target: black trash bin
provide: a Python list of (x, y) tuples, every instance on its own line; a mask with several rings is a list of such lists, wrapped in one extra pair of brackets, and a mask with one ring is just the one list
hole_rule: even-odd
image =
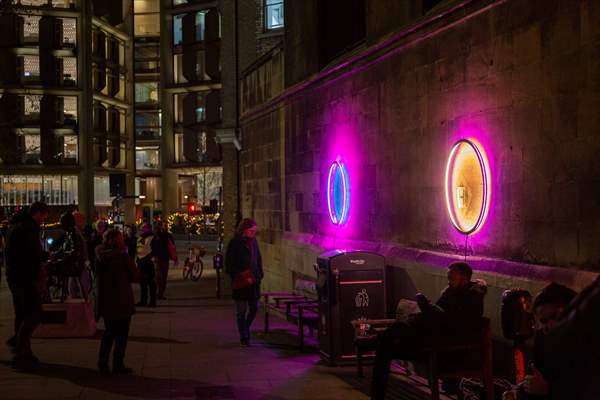
[(373, 253), (361, 251), (349, 251), (333, 250), (321, 254), (317, 259), (318, 275), (319, 308), (320, 313), (319, 324), (319, 344), (321, 356), (328, 361), (330, 365), (337, 365), (354, 363), (356, 359), (354, 344), (354, 330), (350, 321), (361, 318), (376, 319), (386, 318), (385, 305), (385, 260), (383, 256)]

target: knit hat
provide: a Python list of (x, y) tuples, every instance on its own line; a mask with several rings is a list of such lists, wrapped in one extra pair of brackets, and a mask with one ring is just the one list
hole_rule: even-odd
[(256, 221), (250, 218), (244, 218), (238, 225), (236, 232), (238, 235), (242, 235), (244, 231), (253, 227), (256, 226)]

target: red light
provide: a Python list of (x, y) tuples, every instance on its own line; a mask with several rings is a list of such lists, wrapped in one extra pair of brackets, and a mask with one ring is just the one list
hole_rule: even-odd
[(194, 215), (196, 211), (196, 204), (194, 203), (188, 203), (188, 212), (190, 215)]

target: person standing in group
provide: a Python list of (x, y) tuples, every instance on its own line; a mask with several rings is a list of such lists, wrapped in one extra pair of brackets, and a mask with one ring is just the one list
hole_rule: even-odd
[(239, 223), (235, 235), (228, 244), (225, 258), (226, 272), (230, 275), (232, 282), (232, 296), (235, 302), (237, 322), (241, 345), (247, 347), (250, 343), (250, 327), (257, 313), (260, 294), (260, 283), (264, 275), (262, 265), (262, 259), (258, 243), (255, 237), (257, 229), (256, 223), (253, 219), (246, 218)]
[(130, 257), (135, 260), (136, 259), (137, 245), (137, 238), (135, 230), (135, 225), (125, 225), (125, 244), (127, 248), (127, 251)]
[[(142, 306), (156, 307), (156, 296), (157, 290), (155, 278), (155, 269), (151, 244), (154, 237), (152, 227), (146, 222), (141, 228), (140, 237), (137, 242), (137, 247), (136, 251), (137, 255), (137, 265), (141, 275), (140, 284), (141, 300), (135, 305)], [(148, 303), (148, 295), (150, 300)]]
[(41, 273), (42, 263), (47, 260), (48, 254), (43, 250), (40, 239), (40, 227), (48, 217), (49, 209), (45, 203), (35, 202), (29, 208), (28, 212), (21, 212), (13, 217), (7, 236), (7, 241), (5, 250), (6, 254), (7, 271), (6, 272), (8, 284), (12, 294), (15, 317), (14, 329), (16, 334), (6, 342), (15, 354), (12, 360), (12, 367), (16, 369), (32, 369), (40, 362), (33, 353), (31, 347), (31, 337), (41, 318), (42, 304), (41, 298), (44, 282), (41, 282)]
[[(95, 250), (98, 257), (96, 266), (98, 289), (98, 315), (104, 319), (105, 330), (101, 340), (98, 363), (99, 370), (102, 375), (117, 374), (128, 374), (133, 371), (124, 365), (124, 358), (127, 344), (131, 318), (135, 311), (133, 290), (131, 284), (139, 279), (138, 273), (133, 261), (126, 252), (123, 234), (115, 229), (108, 229), (103, 236), (103, 243)], [(114, 343), (113, 362), (113, 370), (109, 370), (109, 358)]]
[(163, 223), (155, 227), (155, 234), (151, 244), (153, 256), (155, 257), (156, 274), (156, 278), (158, 295), (158, 299), (162, 300), (166, 300), (165, 294), (168, 278), (169, 264), (170, 260), (174, 260), (177, 264), (177, 259), (176, 250), (173, 237), (168, 231), (167, 223)]

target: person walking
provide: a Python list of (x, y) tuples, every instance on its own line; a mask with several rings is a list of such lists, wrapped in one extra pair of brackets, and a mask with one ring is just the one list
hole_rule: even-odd
[[(103, 236), (103, 242), (97, 249), (98, 258), (96, 267), (98, 280), (98, 315), (104, 319), (105, 330), (102, 337), (99, 352), (98, 367), (101, 375), (118, 374), (128, 374), (133, 372), (125, 366), (124, 361), (131, 319), (135, 311), (133, 290), (131, 284), (139, 279), (138, 273), (133, 261), (126, 252), (123, 234), (115, 229), (108, 229)], [(109, 368), (109, 358), (114, 345), (112, 372)]]
[(226, 272), (230, 275), (232, 283), (232, 296), (235, 302), (236, 316), (241, 345), (247, 347), (250, 343), (250, 327), (257, 313), (260, 294), (260, 283), (264, 275), (262, 265), (262, 260), (258, 243), (255, 237), (257, 228), (255, 221), (247, 217), (240, 222), (235, 235), (228, 244), (225, 258)]
[(41, 298), (44, 284), (41, 280), (41, 273), (42, 263), (47, 260), (48, 254), (43, 250), (40, 239), (40, 227), (48, 217), (49, 209), (45, 203), (35, 202), (29, 208), (28, 212), (21, 212), (14, 216), (7, 235), (7, 242), (5, 247), (7, 268), (6, 274), (8, 283), (12, 296), (15, 316), (14, 329), (15, 335), (6, 342), (15, 354), (12, 360), (12, 367), (16, 369), (28, 370), (37, 366), (39, 362), (38, 358), (33, 354), (31, 347), (31, 337), (41, 318), (42, 304)]
[(155, 226), (155, 234), (151, 244), (153, 255), (155, 258), (157, 290), (158, 299), (162, 300), (166, 300), (165, 294), (168, 278), (169, 264), (170, 260), (174, 260), (177, 263), (176, 251), (173, 237), (168, 231), (166, 223)]
[(141, 275), (140, 284), (141, 300), (135, 305), (142, 306), (156, 307), (156, 296), (157, 290), (155, 278), (155, 269), (151, 244), (154, 236), (153, 234), (152, 227), (147, 223), (142, 226), (140, 237), (137, 243), (137, 258), (136, 260), (139, 271)]

